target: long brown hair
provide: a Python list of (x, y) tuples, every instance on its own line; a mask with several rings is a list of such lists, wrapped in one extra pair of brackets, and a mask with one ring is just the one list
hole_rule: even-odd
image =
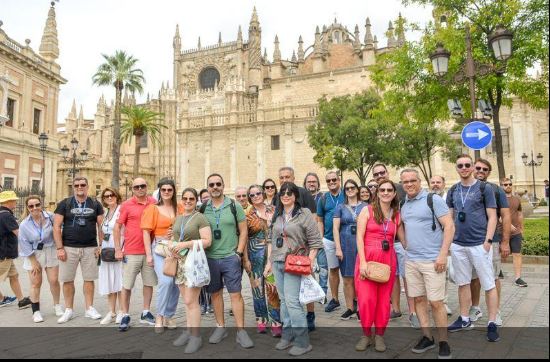
[(378, 183), (378, 189), (376, 192), (376, 196), (371, 202), (375, 220), (379, 224), (383, 224), (385, 217), (382, 210), (378, 194), (381, 186), (385, 184), (391, 184), (393, 188), (395, 195), (389, 207), (393, 210), (392, 215), (392, 221), (396, 222), (395, 221), (399, 210), (399, 201), (397, 195), (397, 189), (395, 183), (388, 179), (381, 179)]
[(41, 197), (38, 195), (29, 195), (25, 200), (25, 206), (24, 213), (20, 220), (20, 222), (27, 218), (30, 214), (28, 207), (28, 203), (29, 201), (34, 199), (40, 201), (42, 211), (44, 211), (44, 206)]

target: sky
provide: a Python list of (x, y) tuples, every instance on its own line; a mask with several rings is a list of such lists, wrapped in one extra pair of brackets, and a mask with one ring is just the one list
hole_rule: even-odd
[[(222, 32), (222, 42), (236, 41), (239, 24), (243, 29), (245, 43), (248, 37), (248, 29), (253, 7), (256, 6), (262, 30), (262, 47), (267, 49), (268, 57), (272, 59), (274, 37), (278, 34), (283, 59), (291, 59), (293, 49), (297, 49), (298, 37), (302, 34), (306, 48), (314, 43), (315, 26), (331, 25), (335, 18), (352, 32), (358, 23), (362, 40), (366, 31), (364, 25), (367, 17), (371, 19), (373, 35), (377, 35), (380, 47), (385, 47), (387, 41), (385, 35), (389, 21), (395, 20), (400, 12), (409, 21), (424, 24), (431, 19), (431, 9), (423, 7), (404, 7), (400, 0), (275, 0), (205, 0), (199, 1), (165, 0), (148, 1), (140, 0), (62, 0), (56, 3), (56, 16), (60, 53), (61, 74), (69, 82), (61, 86), (58, 119), (61, 124), (69, 113), (74, 99), (78, 110), (82, 104), (85, 119), (93, 119), (98, 99), (104, 94), (109, 104), (114, 97), (114, 87), (93, 87), (91, 78), (103, 60), (102, 54), (112, 55), (117, 50), (123, 50), (140, 60), (136, 66), (143, 70), (146, 81), (144, 95), (136, 95), (138, 103), (146, 101), (147, 93), (157, 96), (163, 81), (173, 82), (173, 50), (172, 43), (176, 25), (179, 24), (183, 50), (197, 47), (199, 35), (203, 47), (218, 43), (218, 32)], [(21, 44), (25, 44), (25, 39), (31, 39), (31, 48), (38, 52), (50, 4), (50, 0), (0, 0), (0, 19), (3, 23), (2, 28), (8, 36)]]

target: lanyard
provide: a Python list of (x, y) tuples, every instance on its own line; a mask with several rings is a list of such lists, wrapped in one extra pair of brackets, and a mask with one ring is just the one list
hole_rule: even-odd
[(105, 217), (102, 225), (103, 227), (107, 227), (107, 231), (110, 223), (117, 211), (119, 207), (117, 204), (117, 206), (113, 212), (112, 213), (110, 218)]
[(218, 209), (214, 208), (213, 204), (212, 207), (216, 221), (216, 229), (219, 229), (219, 226), (221, 218), (222, 213), (223, 205)]
[(195, 216), (196, 212), (191, 215), (190, 216), (184, 223), (182, 219), (182, 221), (181, 225), (180, 230), (179, 242), (182, 242), (184, 239), (184, 235), (185, 227), (191, 220), (194, 216)]
[(383, 224), (384, 239), (387, 240), (387, 232), (389, 228), (393, 214), (393, 209), (390, 214), (390, 215), (389, 219), (384, 219)]
[(346, 204), (345, 206), (352, 215), (353, 221), (355, 224), (357, 221), (358, 215), (359, 215), (358, 211), (363, 203), (361, 202), (360, 201), (353, 209), (350, 205)]
[(340, 199), (339, 201), (339, 199), (341, 194), (341, 190), (338, 195), (337, 194), (336, 199), (329, 191), (328, 194), (332, 200), (335, 205), (334, 208), (336, 208), (339, 204)]
[[(41, 218), (40, 226), (39, 226), (35, 223), (33, 217), (32, 219), (32, 215), (30, 218), (33, 225), (33, 226), (39, 235), (40, 241), (41, 243), (43, 239), (43, 231), (44, 231), (42, 219)], [(44, 216), (42, 215), (41, 215), (42, 217)]]
[[(75, 197), (73, 197), (73, 199), (77, 206), (80, 211), (79, 214), (79, 219), (82, 219), (84, 211), (85, 208), (86, 210), (87, 202), (87, 198), (85, 201), (82, 207), (81, 204), (77, 202)], [(73, 228), (77, 217), (77, 215), (74, 215), (73, 220), (72, 226)]]
[(464, 211), (465, 207), (465, 203), (468, 199), (468, 196), (472, 187), (477, 183), (477, 180), (475, 184), (474, 182), (474, 185), (470, 185), (468, 188), (468, 190), (465, 197), (463, 195), (463, 191), (462, 193), (463, 187), (461, 184), (460, 187), (460, 196), (462, 203), (462, 211)]
[(282, 219), (281, 217), (282, 229), (282, 234), (285, 239), (287, 237), (286, 232), (286, 225), (291, 221), (292, 217), (292, 211), (288, 216), (289, 216), (287, 221), (287, 217), (287, 214), (286, 214), (283, 209)]

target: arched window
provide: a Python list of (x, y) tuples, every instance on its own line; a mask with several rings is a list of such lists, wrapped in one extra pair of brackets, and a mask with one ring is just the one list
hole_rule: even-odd
[(199, 81), (201, 89), (213, 89), (215, 86), (215, 84), (220, 82), (220, 74), (216, 68), (212, 67), (208, 67), (204, 69), (200, 73), (199, 77)]

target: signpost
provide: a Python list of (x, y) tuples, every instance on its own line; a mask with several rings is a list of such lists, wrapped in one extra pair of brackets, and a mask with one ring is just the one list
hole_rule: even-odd
[(487, 147), (491, 142), (493, 137), (492, 132), (488, 125), (485, 123), (477, 121), (469, 122), (463, 129), (462, 134), (462, 142), (469, 148), (478, 151)]

